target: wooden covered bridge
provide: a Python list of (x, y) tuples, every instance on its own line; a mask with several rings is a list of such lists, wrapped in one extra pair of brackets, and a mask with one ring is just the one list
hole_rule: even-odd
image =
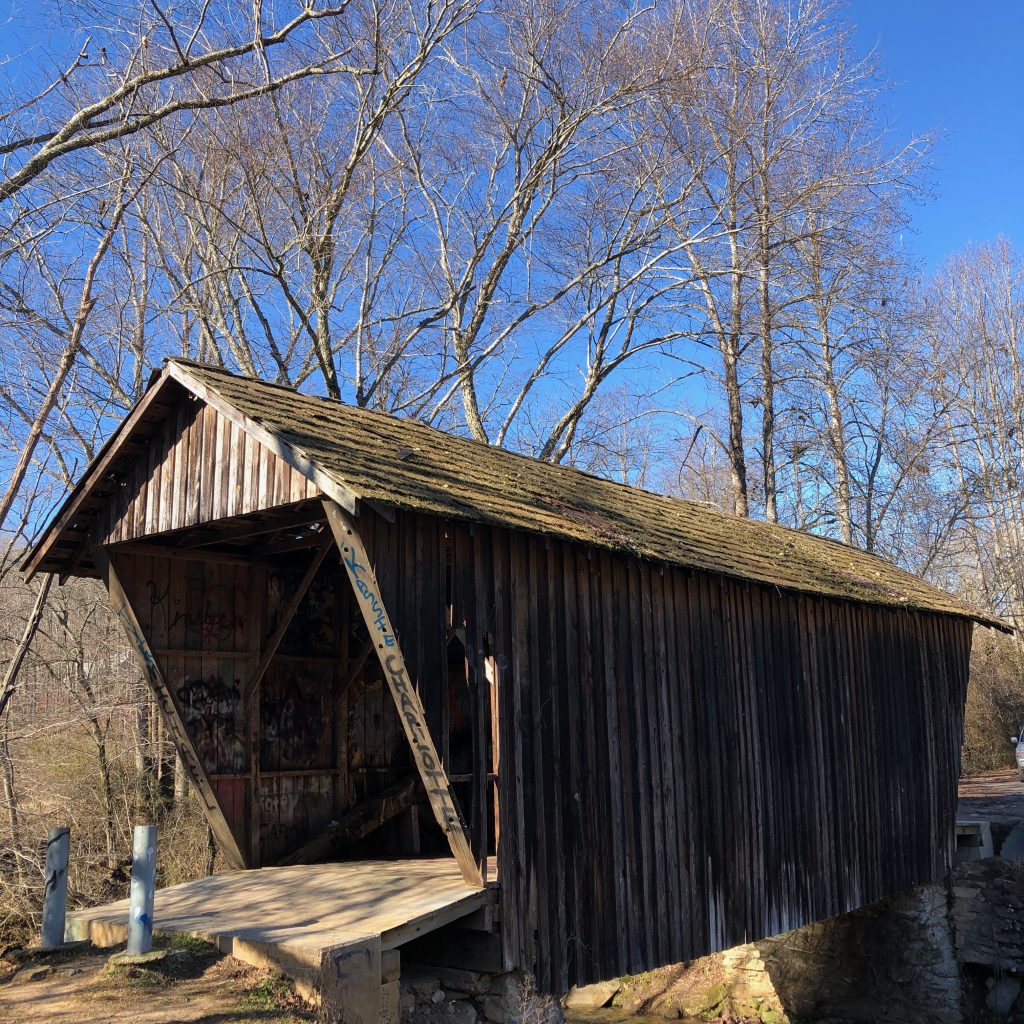
[(380, 886), (386, 887), (388, 864), (443, 856), (458, 865), (464, 891), (495, 889), (504, 966), (533, 971), (546, 992), (677, 962), (853, 909), (943, 875), (949, 867), (972, 622), (1001, 625), (889, 563), (837, 543), (624, 486), (399, 420), (181, 360), (170, 360), (88, 470), (27, 559), (26, 571), (101, 578), (134, 644), (231, 867), (380, 861)]

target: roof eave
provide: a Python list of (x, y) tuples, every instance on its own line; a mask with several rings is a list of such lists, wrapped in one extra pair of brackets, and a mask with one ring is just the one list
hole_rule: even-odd
[(20, 567), (26, 582), (30, 582), (41, 571), (63, 531), (71, 524), (91, 491), (117, 457), (120, 449), (149, 409), (168, 388), (179, 387), (212, 407), (317, 485), (323, 492), (352, 514), (358, 514), (359, 495), (334, 476), (327, 473), (301, 452), (234, 407), (175, 360), (167, 359), (162, 370), (154, 373), (146, 390), (108, 440), (32, 546)]
[(20, 568), (26, 582), (31, 582), (52, 550), (62, 531), (70, 525), (91, 490), (117, 456), (121, 446), (146, 412), (169, 387), (170, 375), (167, 366), (152, 378), (145, 391), (100, 450), (86, 471), (67, 496), (33, 545), (23, 561)]

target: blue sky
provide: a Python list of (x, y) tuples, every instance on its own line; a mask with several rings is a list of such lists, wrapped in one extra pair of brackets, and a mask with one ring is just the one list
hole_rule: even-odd
[(857, 25), (856, 41), (863, 50), (878, 47), (887, 76), (897, 86), (889, 99), (893, 124), (903, 136), (934, 129), (945, 133), (935, 150), (935, 199), (914, 212), (914, 231), (904, 243), (924, 257), (926, 269), (933, 271), (947, 253), (971, 241), (982, 242), (1003, 233), (1019, 248), (1024, 248), (1024, 2), (1017, 0), (850, 0), (846, 11), (850, 21)]

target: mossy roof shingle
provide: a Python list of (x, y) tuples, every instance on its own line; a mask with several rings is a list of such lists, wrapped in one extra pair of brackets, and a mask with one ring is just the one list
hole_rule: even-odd
[(440, 431), (419, 423), (307, 395), (202, 364), (175, 360), (177, 366), (232, 406), (286, 442), (357, 497), (403, 508), (545, 534), (625, 552), (660, 562), (712, 572), (790, 590), (848, 600), (952, 614), (1005, 628), (1003, 623), (883, 559), (818, 536), (725, 513), (706, 506), (641, 490)]

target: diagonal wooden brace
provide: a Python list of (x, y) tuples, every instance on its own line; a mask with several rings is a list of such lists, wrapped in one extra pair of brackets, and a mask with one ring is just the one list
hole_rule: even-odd
[(102, 547), (96, 546), (92, 552), (93, 560), (106, 586), (111, 604), (133, 646), (148, 683), (163, 713), (165, 723), (192, 781), (201, 797), (208, 821), (228, 866), (233, 869), (246, 867), (245, 861), (224, 815), (182, 718), (181, 712), (132, 607), (111, 559)]
[(339, 547), (342, 559), (385, 675), (437, 822), (446, 836), (464, 879), (468, 884), (483, 887), (482, 875), (475, 859), (467, 831), (458, 810), (453, 791), (430, 735), (421, 701), (410, 679), (397, 638), (392, 628), (368, 554), (358, 533), (354, 520), (334, 501), (325, 497), (324, 502), (329, 524)]
[(328, 532), (287, 606), (281, 615), (276, 629), (265, 645), (261, 659), (253, 676), (245, 688), (244, 698), (247, 702), (259, 687), (283, 639), (294, 619), (298, 609), (311, 586), (324, 559), (334, 544)]

